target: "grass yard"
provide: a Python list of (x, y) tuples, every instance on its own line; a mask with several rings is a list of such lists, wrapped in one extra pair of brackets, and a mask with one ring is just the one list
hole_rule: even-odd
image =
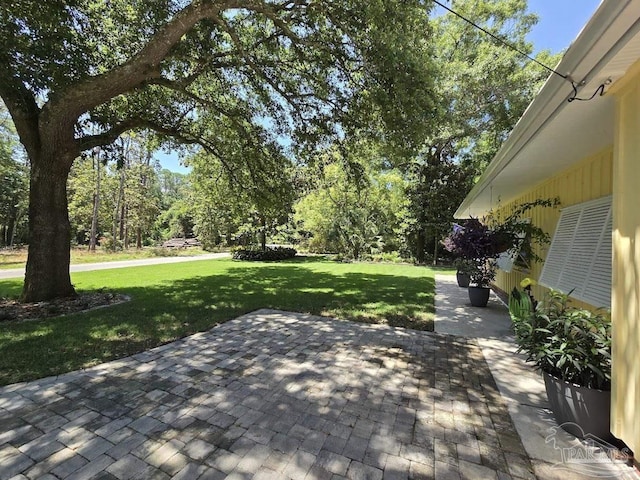
[[(433, 270), (425, 267), (391, 264), (338, 263), (312, 256), (279, 263), (238, 262), (231, 260), (214, 260), (74, 273), (71, 278), (78, 290), (87, 291), (103, 288), (132, 296), (132, 300), (124, 304), (54, 319), (20, 322), (7, 321), (0, 323), (0, 384), (6, 384), (54, 375), (130, 355), (199, 331), (204, 331), (219, 323), (260, 308), (270, 308), (302, 312), (372, 323), (381, 323), (423, 330), (433, 330), (434, 298), (435, 283)], [(23, 282), (19, 280), (0, 281), (0, 297), (18, 296)]]
[[(177, 256), (191, 256), (209, 253), (198, 247), (192, 247), (185, 249), (179, 248), (145, 247), (141, 249), (130, 249), (122, 251), (113, 252), (99, 248), (94, 252), (90, 252), (86, 247), (82, 248), (76, 247), (71, 249), (71, 264), (80, 264), (141, 259), (158, 257)], [(21, 248), (12, 248), (0, 249), (0, 269), (17, 269), (25, 266), (27, 258), (27, 247)]]

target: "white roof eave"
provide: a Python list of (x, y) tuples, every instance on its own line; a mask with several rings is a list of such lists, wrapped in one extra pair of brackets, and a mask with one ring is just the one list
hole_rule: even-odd
[[(597, 98), (590, 102), (567, 102), (573, 91), (570, 79), (580, 86), (579, 94), (590, 96), (600, 84), (613, 75), (620, 75), (621, 61), (616, 62), (616, 71), (606, 70), (614, 56), (633, 40), (640, 44), (640, 2), (629, 0), (604, 0), (562, 58), (555, 70), (568, 78), (552, 73), (516, 125), (479, 180), (456, 211), (455, 217), (482, 216), (495, 206), (498, 200), (509, 201), (546, 178), (567, 168), (567, 162), (576, 161), (581, 147), (597, 148), (612, 142), (612, 128), (595, 124), (612, 112), (612, 100), (606, 97)], [(536, 162), (536, 151), (548, 155), (551, 145), (556, 145), (559, 151), (563, 151), (566, 161)], [(631, 66), (634, 56), (626, 55), (623, 70)], [(577, 155), (566, 155), (567, 150), (574, 148)], [(579, 125), (580, 129), (571, 130), (568, 126)], [(561, 129), (564, 135), (556, 134)]]

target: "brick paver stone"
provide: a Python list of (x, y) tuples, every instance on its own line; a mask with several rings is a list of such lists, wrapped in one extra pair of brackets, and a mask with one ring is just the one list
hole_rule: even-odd
[(0, 388), (0, 478), (127, 479), (215, 479), (376, 480), (389, 479), (534, 478), (533, 471), (481, 352), (474, 340), (379, 325), (369, 325), (262, 309), (217, 326), (211, 330), (130, 357), (69, 374)]

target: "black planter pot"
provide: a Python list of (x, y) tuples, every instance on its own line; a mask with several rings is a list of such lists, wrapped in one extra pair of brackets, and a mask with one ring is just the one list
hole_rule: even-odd
[(489, 299), (490, 293), (490, 288), (486, 287), (475, 287), (469, 286), (468, 289), (469, 298), (472, 305), (478, 307), (486, 307)]
[(595, 436), (599, 439), (609, 442), (615, 440), (610, 431), (611, 392), (577, 386), (543, 372), (547, 396), (556, 421), (566, 431), (579, 438)]
[(458, 272), (456, 273), (457, 283), (459, 287), (467, 288), (468, 287), (470, 282), (470, 278), (468, 274), (462, 272)]

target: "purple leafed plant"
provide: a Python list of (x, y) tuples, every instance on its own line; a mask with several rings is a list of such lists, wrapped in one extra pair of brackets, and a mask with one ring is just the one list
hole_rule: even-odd
[(487, 226), (483, 224), (476, 218), (471, 218), (460, 224), (454, 224), (453, 231), (444, 241), (444, 247), (449, 251), (456, 254), (473, 265), (469, 273), (473, 284), (479, 286), (488, 286), (495, 277), (496, 271), (495, 259), (499, 256), (500, 252), (496, 246), (498, 240), (495, 233)]

